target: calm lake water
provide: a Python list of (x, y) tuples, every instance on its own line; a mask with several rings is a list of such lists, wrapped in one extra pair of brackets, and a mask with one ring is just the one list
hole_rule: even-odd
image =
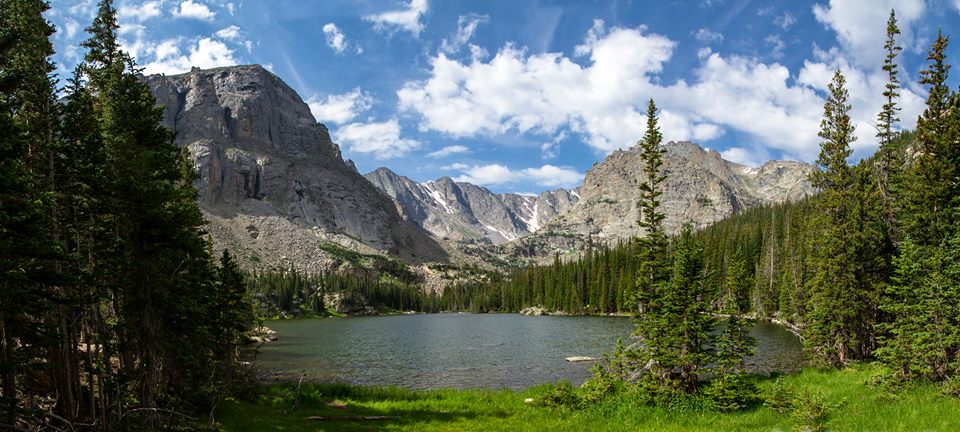
[[(588, 378), (592, 363), (569, 363), (564, 358), (572, 356), (600, 357), (602, 353), (612, 351), (618, 338), (627, 341), (634, 325), (629, 319), (620, 317), (527, 317), (516, 314), (432, 314), (356, 318), (271, 321), (265, 324), (277, 332), (279, 340), (262, 346), (254, 361), (261, 373), (284, 379), (296, 379), (304, 373), (309, 381), (371, 385), (392, 385), (420, 389), (445, 387), (468, 388), (522, 388), (565, 379), (576, 385)], [(758, 341), (757, 355), (747, 361), (752, 370), (760, 372), (788, 371), (797, 367), (801, 360), (801, 343), (797, 337), (778, 326), (762, 323), (753, 328), (752, 334)]]

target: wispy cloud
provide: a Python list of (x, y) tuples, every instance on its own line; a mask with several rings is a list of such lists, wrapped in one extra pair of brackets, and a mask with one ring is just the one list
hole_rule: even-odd
[(421, 20), (422, 16), (428, 12), (429, 6), (427, 0), (410, 0), (410, 3), (403, 9), (365, 16), (364, 20), (374, 23), (374, 28), (379, 31), (385, 31), (404, 30), (409, 32), (415, 37), (419, 37), (420, 33), (425, 27)]

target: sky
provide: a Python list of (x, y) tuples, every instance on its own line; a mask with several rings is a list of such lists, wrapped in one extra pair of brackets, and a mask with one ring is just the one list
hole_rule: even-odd
[[(886, 79), (882, 66), (886, 23), (890, 10), (895, 8), (900, 26), (901, 127), (913, 129), (927, 93), (917, 81), (936, 31), (960, 28), (960, 0), (824, 0), (820, 1), (672, 0), (475, 0), (116, 0), (122, 43), (147, 74), (188, 72), (193, 65), (203, 68), (252, 63), (262, 64), (296, 90), (362, 174), (382, 166), (421, 182), (445, 176), (482, 185), (496, 192), (533, 193), (581, 184), (585, 172), (614, 150), (630, 148), (644, 135), (647, 101), (656, 100), (665, 141), (689, 140), (719, 152), (729, 160), (754, 166), (771, 159), (814, 161), (819, 151), (818, 133), (827, 84), (837, 68), (846, 75), (857, 128), (854, 158), (866, 157), (876, 150), (875, 124)], [(58, 71), (64, 79), (85, 54), (79, 46), (96, 9), (96, 0), (52, 0), (48, 18), (59, 29), (54, 38)], [(946, 52), (951, 63), (960, 52), (955, 45)]]

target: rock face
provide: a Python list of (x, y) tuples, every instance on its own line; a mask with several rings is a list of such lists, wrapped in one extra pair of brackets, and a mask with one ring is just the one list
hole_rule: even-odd
[(530, 196), (514, 194), (496, 194), (486, 189), (469, 183), (455, 182), (447, 177), (424, 183), (419, 183), (397, 174), (386, 168), (380, 168), (365, 175), (369, 181), (393, 199), (400, 213), (407, 219), (419, 225), (438, 238), (456, 241), (482, 241), (499, 244), (518, 239), (535, 232), (556, 216), (565, 212), (578, 201), (578, 192), (561, 189), (544, 192), (537, 196)]
[[(743, 210), (759, 205), (800, 199), (815, 192), (807, 179), (814, 165), (791, 161), (771, 161), (758, 168), (748, 167), (722, 159), (720, 154), (689, 142), (671, 142), (665, 145), (666, 151), (664, 168), (668, 174), (662, 197), (662, 210), (666, 216), (664, 223), (666, 231), (670, 234), (678, 232), (685, 222), (691, 222), (695, 228), (704, 227)], [(641, 231), (637, 225), (639, 193), (638, 184), (643, 179), (640, 148), (636, 146), (628, 150), (619, 150), (612, 153), (603, 161), (594, 165), (586, 174), (583, 186), (579, 189), (580, 199), (571, 209), (552, 220), (534, 235), (503, 246), (502, 254), (534, 257), (578, 249), (589, 239), (601, 243), (610, 243), (640, 235)]]
[(190, 150), (200, 176), (197, 185), (201, 207), (210, 223), (209, 230), (217, 246), (233, 248), (242, 259), (256, 266), (292, 265), (303, 270), (318, 270), (324, 259), (324, 243), (335, 242), (357, 249), (390, 253), (411, 261), (444, 260), (445, 252), (418, 226), (400, 217), (390, 199), (361, 177), (351, 162), (343, 160), (338, 146), (332, 142), (327, 128), (315, 121), (308, 107), (294, 91), (277, 77), (260, 66), (252, 65), (192, 71), (183, 75), (145, 77), (164, 113), (164, 124), (175, 132), (177, 144)]

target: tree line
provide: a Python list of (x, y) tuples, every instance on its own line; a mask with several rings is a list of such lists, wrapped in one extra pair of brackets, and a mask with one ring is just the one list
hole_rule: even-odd
[(42, 15), (50, 6), (43, 0), (0, 0), (0, 338), (0, 429), (48, 426), (57, 430), (81, 428), (124, 430), (170, 426), (211, 408), (232, 389), (237, 381), (237, 345), (253, 318), (244, 278), (229, 251), (215, 259), (202, 227), (205, 223), (198, 207), (194, 168), (188, 153), (175, 145), (172, 133), (160, 125), (162, 114), (132, 57), (120, 48), (116, 13), (111, 0), (100, 0), (95, 19), (86, 27), (85, 56), (64, 86), (55, 78), (50, 39), (56, 30)]

